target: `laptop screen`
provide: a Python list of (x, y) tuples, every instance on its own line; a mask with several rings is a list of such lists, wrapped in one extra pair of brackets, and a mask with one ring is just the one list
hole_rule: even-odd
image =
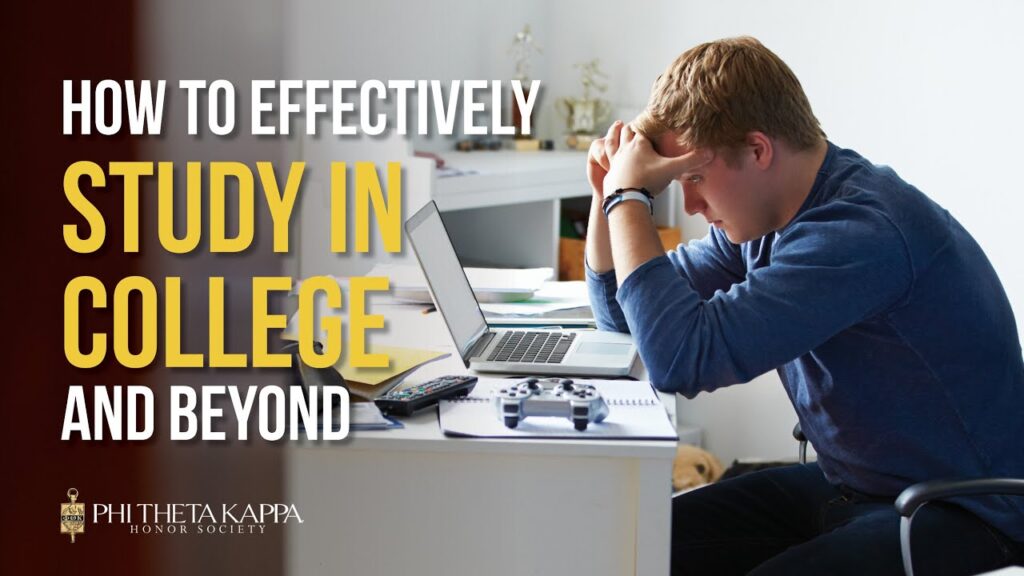
[(446, 323), (461, 356), (467, 363), (469, 351), (480, 335), (486, 332), (487, 325), (435, 204), (432, 200), (406, 222), (405, 228), (437, 306)]

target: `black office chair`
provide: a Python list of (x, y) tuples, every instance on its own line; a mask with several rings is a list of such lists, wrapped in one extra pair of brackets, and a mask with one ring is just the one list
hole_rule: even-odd
[[(900, 535), (902, 562), (907, 576), (913, 576), (913, 570), (911, 552), (911, 528), (914, 515), (922, 507), (932, 501), (946, 499), (959, 496), (986, 495), (1002, 494), (1007, 495), (1024, 496), (1024, 479), (1008, 478), (981, 478), (979, 479), (950, 479), (919, 482), (904, 489), (895, 500), (895, 507), (901, 518)], [(802, 465), (806, 463), (807, 440), (798, 422), (793, 429), (793, 436), (799, 443), (799, 460)]]

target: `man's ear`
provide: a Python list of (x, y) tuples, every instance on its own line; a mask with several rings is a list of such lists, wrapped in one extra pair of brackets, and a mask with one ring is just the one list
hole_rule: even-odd
[(754, 131), (747, 134), (745, 143), (751, 158), (756, 166), (763, 170), (768, 169), (772, 164), (774, 156), (774, 148), (773, 141), (765, 133)]

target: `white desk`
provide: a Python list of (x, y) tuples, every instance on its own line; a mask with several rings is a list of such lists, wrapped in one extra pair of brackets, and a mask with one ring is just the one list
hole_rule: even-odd
[[(675, 442), (654, 442), (481, 439), (445, 438), (439, 430), (435, 409), (407, 419), (402, 430), (355, 432), (344, 442), (292, 444), (286, 448), (285, 501), (296, 504), (305, 522), (286, 531), (286, 562), (288, 573), (381, 575), (546, 574), (588, 575), (665, 574), (669, 573), (671, 471)], [(451, 344), (438, 313), (422, 315), (418, 306), (373, 306), (372, 313), (384, 313), (392, 330), (381, 342), (423, 347), (427, 341), (450, 350)], [(406, 382), (410, 386), (443, 374), (464, 372), (462, 361), (456, 355), (421, 368)]]

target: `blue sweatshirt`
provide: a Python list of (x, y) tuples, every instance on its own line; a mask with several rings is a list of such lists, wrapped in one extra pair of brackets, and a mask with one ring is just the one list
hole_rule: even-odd
[[(827, 479), (873, 495), (895, 495), (909, 485), (922, 480), (1000, 476), (1024, 478), (1024, 362), (1012, 310), (998, 277), (978, 244), (951, 215), (887, 167), (873, 165), (857, 153), (831, 145), (805, 202), (789, 225), (758, 240), (736, 245), (713, 227), (707, 236), (640, 265), (617, 289), (614, 272), (598, 274), (587, 268), (589, 294), (600, 329), (631, 332), (655, 387), (691, 398), (698, 393), (746, 381), (776, 368)], [(1024, 498), (994, 496), (958, 499), (959, 503), (1014, 539), (1024, 542)]]

